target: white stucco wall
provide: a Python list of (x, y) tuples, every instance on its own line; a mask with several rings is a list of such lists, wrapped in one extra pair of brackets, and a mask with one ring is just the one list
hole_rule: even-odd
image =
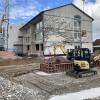
[[(83, 38), (81, 39), (82, 43), (82, 48), (88, 48), (92, 51), (93, 51), (92, 40), (92, 19), (79, 10), (75, 7), (71, 5), (67, 5), (69, 6), (64, 6), (59, 8), (48, 11), (47, 10), (44, 14), (44, 24), (45, 26), (43, 27), (51, 27), (52, 30), (52, 27), (56, 29), (56, 28), (58, 24), (59, 23), (63, 26), (61, 27), (64, 27), (66, 31), (65, 36), (62, 37), (66, 38), (66, 41), (71, 43), (67, 44), (69, 43), (65, 43), (65, 48), (68, 49), (73, 49), (74, 47), (75, 41), (74, 39), (74, 16), (77, 15), (81, 16), (81, 31), (84, 30), (86, 30), (86, 34), (87, 32), (86, 36), (80, 38)], [(50, 46), (49, 40), (50, 41), (45, 35), (45, 45), (44, 45), (46, 49), (46, 45), (47, 47), (49, 43)], [(52, 34), (55, 35), (55, 31), (54, 33), (49, 31), (50, 32), (45, 32), (44, 34), (47, 34), (48, 33), (48, 35)], [(61, 23), (60, 22), (60, 19), (63, 23), (65, 20), (65, 24)], [(73, 31), (67, 31), (69, 30), (73, 30)], [(59, 39), (58, 39), (59, 42), (61, 40)], [(53, 38), (55, 40), (53, 37), (51, 40), (51, 42)], [(44, 52), (46, 51), (45, 49)], [(57, 36), (56, 39), (57, 40)]]

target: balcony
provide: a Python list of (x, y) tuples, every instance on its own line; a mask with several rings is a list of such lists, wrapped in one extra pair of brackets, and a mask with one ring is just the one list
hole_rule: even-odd
[(23, 42), (21, 41), (15, 41), (14, 44), (14, 46), (22, 46), (23, 44)]

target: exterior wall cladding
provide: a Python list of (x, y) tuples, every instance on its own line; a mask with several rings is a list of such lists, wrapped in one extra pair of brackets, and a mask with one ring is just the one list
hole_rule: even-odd
[[(73, 4), (69, 4), (69, 5), (64, 6), (49, 10), (43, 12), (42, 15), (37, 16), (37, 18), (33, 19), (33, 23), (31, 22), (25, 26), (21, 29), (23, 33), (23, 53), (31, 54), (46, 55), (52, 54), (52, 51), (50, 47), (51, 47), (54, 45), (59, 45), (63, 44), (66, 50), (69, 49), (73, 49), (79, 47), (86, 48), (88, 47), (91, 51), (92, 53), (92, 23), (93, 19), (86, 14), (80, 10), (75, 6)], [(60, 53), (60, 50), (57, 51)], [(39, 17), (40, 16), (42, 17)], [(25, 27), (27, 28), (24, 28)]]

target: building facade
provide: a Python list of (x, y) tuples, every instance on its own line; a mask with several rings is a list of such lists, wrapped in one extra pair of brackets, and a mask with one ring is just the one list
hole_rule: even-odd
[[(88, 48), (92, 51), (91, 52), (93, 51), (92, 40), (92, 24), (93, 18), (92, 18), (85, 13), (77, 7), (76, 6), (72, 4), (68, 4), (68, 5), (61, 6), (59, 7), (44, 11), (39, 14), (27, 23), (22, 27), (20, 28), (20, 32), (21, 30), (23, 36), (22, 43), (23, 44), (22, 48), (23, 54), (26, 54), (31, 55), (29, 54), (38, 55), (51, 55), (55, 54), (54, 52), (55, 50), (56, 54), (63, 54), (63, 50), (61, 48), (62, 44), (63, 45), (65, 50), (77, 48)], [(58, 48), (54, 50), (55, 47), (57, 47)]]
[(4, 38), (2, 33), (0, 33), (0, 51), (3, 51), (4, 49)]
[[(9, 25), (8, 32), (9, 36), (8, 41), (8, 50), (18, 52), (16, 53), (20, 52), (23, 53), (21, 52), (22, 50), (22, 49), (18, 47), (21, 45), (22, 45), (22, 43), (19, 37), (23, 36), (22, 35), (22, 33), (19, 29), (25, 24), (21, 23), (16, 23), (18, 24)], [(21, 50), (20, 50), (20, 49), (21, 49)]]
[(93, 51), (97, 53), (100, 53), (100, 39), (96, 39), (93, 43)]

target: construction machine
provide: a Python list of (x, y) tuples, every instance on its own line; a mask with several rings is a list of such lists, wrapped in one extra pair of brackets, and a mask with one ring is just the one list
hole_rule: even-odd
[(100, 54), (98, 54), (93, 58), (95, 62), (98, 61), (100, 61)]
[(94, 66), (94, 61), (95, 60), (91, 59), (91, 54), (89, 49), (87, 48), (80, 48), (73, 50), (73, 52), (69, 52), (68, 55), (68, 59), (71, 58), (69, 59), (73, 61), (73, 67), (74, 67), (72, 71), (66, 73), (77, 78), (78, 78), (81, 77), (79, 78), (89, 76), (97, 74), (97, 71), (95, 70), (93, 70), (93, 68), (95, 65)]
[(66, 55), (67, 53), (64, 45), (62, 44), (57, 44), (59, 45), (54, 45), (53, 48), (54, 56), (56, 54), (56, 50), (59, 49), (62, 51), (62, 54)]

